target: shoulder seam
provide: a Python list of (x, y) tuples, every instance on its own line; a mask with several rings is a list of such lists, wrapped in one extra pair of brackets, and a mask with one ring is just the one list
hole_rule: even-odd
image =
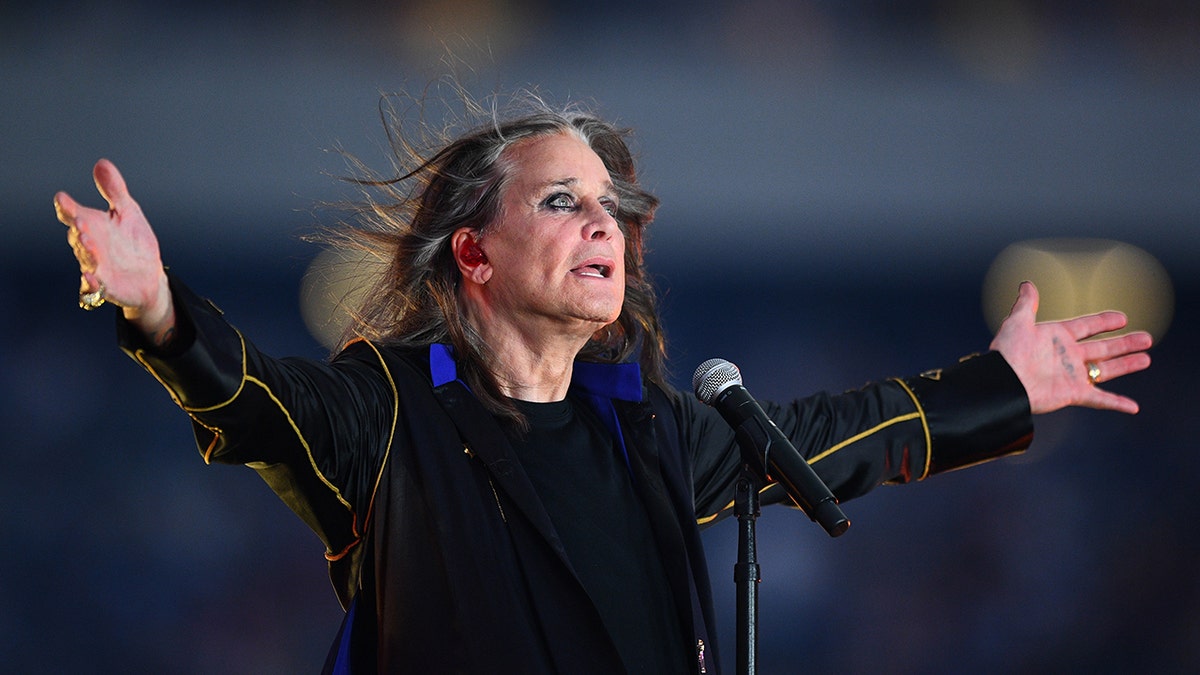
[(395, 380), (387, 363), (379, 349), (371, 340), (361, 340), (370, 347), (376, 356), (392, 391), (393, 399), (393, 411), (391, 428), (389, 432), (387, 446), (383, 455), (367, 507), (363, 523), (363, 532), (366, 532), (373, 514), (373, 509), (377, 493), (390, 458), (390, 454), (394, 443), (395, 435), (399, 414), (399, 395)]

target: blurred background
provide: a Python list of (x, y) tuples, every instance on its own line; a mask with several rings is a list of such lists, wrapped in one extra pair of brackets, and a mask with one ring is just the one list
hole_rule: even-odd
[[(112, 308), (86, 315), (76, 308), (77, 269), (50, 203), (56, 189), (99, 207), (89, 170), (99, 156), (115, 160), (159, 233), (166, 262), (194, 288), (216, 300), (232, 322), (270, 353), (325, 356), (300, 319), (299, 282), (318, 249), (299, 238), (338, 216), (316, 204), (355, 195), (335, 179), (348, 173), (338, 148), (387, 169), (380, 94), (421, 95), (428, 84), (452, 72), (477, 96), (533, 86), (553, 102), (582, 101), (635, 131), (643, 181), (664, 201), (650, 235), (650, 265), (659, 280), (676, 384), (686, 389), (694, 366), (715, 355), (736, 362), (756, 396), (780, 399), (938, 367), (989, 344), (982, 291), (992, 262), (1013, 243), (1050, 237), (1116, 240), (1143, 252), (1159, 265), (1125, 277), (1127, 308), (1154, 307), (1163, 318), (1152, 370), (1111, 385), (1143, 404), (1137, 417), (1074, 409), (1039, 418), (1034, 445), (1024, 456), (875, 493), (844, 505), (854, 527), (834, 541), (796, 511), (769, 509), (760, 521), (761, 601), (760, 673), (1196, 672), (1200, 667), (1200, 565), (1196, 394), (1200, 241), (1200, 11), (1192, 2), (830, 2), (814, 1), (550, 3), (531, 0), (424, 0), (417, 2), (111, 3), (7, 3), (0, 12), (0, 292), (6, 318), (0, 327), (0, 536), (0, 654), (10, 672), (316, 673), (341, 619), (318, 542), (248, 469), (203, 465), (186, 421), (157, 384), (114, 347)], [(730, 520), (705, 531), (722, 626), (722, 659), (732, 671), (735, 526)]]

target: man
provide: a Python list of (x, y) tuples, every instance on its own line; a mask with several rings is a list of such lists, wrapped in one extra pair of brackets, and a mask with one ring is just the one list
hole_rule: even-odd
[[(715, 672), (713, 610), (698, 526), (727, 513), (741, 462), (732, 431), (715, 412), (667, 385), (661, 371), (663, 344), (642, 258), (642, 238), (658, 201), (641, 189), (623, 133), (591, 115), (542, 109), (513, 119), (495, 119), (422, 157), (407, 158), (413, 170), (397, 179), (370, 183), (391, 190), (391, 200), (375, 204), (366, 238), (390, 265), (359, 313), (346, 346), (329, 364), (263, 356), (207, 303), (164, 272), (154, 234), (113, 164), (101, 159), (93, 173), (110, 209), (87, 209), (60, 192), (54, 201), (82, 269), (81, 306), (121, 306), (120, 344), (162, 383), (190, 416), (206, 461), (245, 463), (255, 469), (325, 542), (334, 586), (351, 611), (328, 664), (388, 672)], [(1026, 448), (1032, 433), (1030, 416), (1073, 404), (1136, 413), (1136, 403), (1094, 385), (1148, 367), (1150, 339), (1144, 332), (1084, 343), (1080, 340), (1124, 326), (1124, 316), (1113, 312), (1036, 325), (1037, 290), (1025, 284), (987, 354), (917, 377), (891, 380), (838, 396), (819, 395), (766, 409), (840, 499), (855, 497), (883, 482), (906, 482)], [(763, 493), (765, 503), (787, 499), (777, 484)]]

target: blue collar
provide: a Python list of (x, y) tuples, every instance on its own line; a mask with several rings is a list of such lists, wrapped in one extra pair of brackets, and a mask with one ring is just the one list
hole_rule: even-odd
[[(578, 388), (587, 402), (614, 436), (621, 457), (632, 474), (628, 450), (612, 400), (619, 400), (638, 402), (643, 400), (640, 367), (637, 363), (608, 364), (576, 361), (573, 368), (572, 387)], [(443, 344), (432, 344), (430, 348), (430, 367), (433, 385), (437, 387), (457, 380), (457, 369), (450, 346)]]

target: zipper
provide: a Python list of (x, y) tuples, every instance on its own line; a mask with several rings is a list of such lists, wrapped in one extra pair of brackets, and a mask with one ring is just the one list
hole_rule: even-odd
[[(507, 518), (499, 497), (498, 492), (490, 475), (488, 475), (489, 486), (491, 490), (501, 518), (504, 523), (507, 523)], [(464, 454), (470, 458), (475, 458), (475, 454), (470, 448), (470, 447), (464, 444)]]

